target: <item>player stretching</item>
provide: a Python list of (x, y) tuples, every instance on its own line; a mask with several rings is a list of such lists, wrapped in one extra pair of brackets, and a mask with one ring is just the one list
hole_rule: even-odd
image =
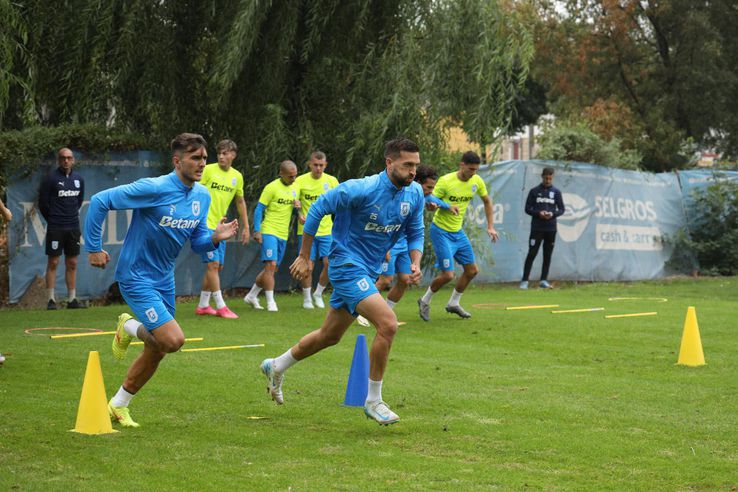
[(226, 224), (223, 219), (211, 234), (205, 223), (211, 198), (206, 189), (196, 182), (201, 179), (207, 156), (205, 141), (199, 134), (183, 133), (171, 141), (172, 160), (175, 170), (169, 174), (154, 178), (148, 178), (100, 192), (92, 197), (86, 219), (84, 237), (90, 265), (104, 269), (111, 257), (101, 246), (102, 225), (111, 210), (133, 209), (132, 220), (121, 250), (115, 274), (121, 293), (136, 317), (124, 313), (120, 315), (112, 346), (114, 357), (123, 359), (132, 338), (136, 337), (144, 342), (143, 351), (128, 369), (126, 379), (108, 405), (109, 416), (125, 427), (138, 427), (131, 417), (128, 408), (130, 401), (155, 373), (159, 364), (166, 354), (178, 351), (184, 342), (184, 333), (175, 319), (175, 288), (174, 271), (175, 261), (185, 242), (189, 240), (194, 251), (198, 253), (215, 250), (219, 243), (235, 235), (238, 229), (237, 220)]
[[(324, 172), (327, 163), (325, 154), (319, 150), (311, 153), (308, 165), (310, 171), (296, 178), (295, 184), (299, 189), (299, 199), (301, 206), (297, 231), (300, 248), (302, 240), (303, 228), (308, 212), (313, 203), (325, 192), (338, 186), (338, 179)], [(312, 278), (307, 277), (301, 280), (301, 285), (303, 292), (303, 307), (307, 309), (314, 309), (313, 303), (320, 308), (325, 308), (322, 294), (328, 283), (328, 256), (332, 240), (331, 236), (333, 223), (331, 216), (325, 216), (322, 220), (314, 238), (311, 254), (311, 261), (322, 259), (323, 266), (319, 280), (311, 300), (311, 286)]]
[(263, 270), (258, 274), (252, 287), (248, 294), (244, 297), (244, 301), (250, 304), (256, 309), (262, 309), (257, 297), (263, 288), (267, 301), (267, 311), (276, 312), (278, 308), (274, 298), (275, 274), (283, 258), (289, 233), (289, 227), (293, 210), (301, 207), (297, 197), (297, 189), (294, 184), (297, 174), (297, 166), (291, 161), (282, 161), (279, 167), (279, 178), (269, 183), (263, 190), (254, 213), (254, 240), (261, 245), (261, 259), (264, 265)]
[(463, 266), (463, 271), (445, 309), (449, 313), (453, 313), (463, 318), (470, 318), (471, 314), (462, 308), (459, 302), (464, 291), (473, 278), (477, 275), (478, 271), (470, 241), (462, 229), (463, 217), (469, 203), (475, 194), (482, 198), (487, 222), (487, 233), (493, 242), (497, 241), (498, 235), (493, 226), (493, 204), (488, 194), (483, 179), (477, 175), (481, 160), (476, 153), (469, 151), (463, 154), (458, 171), (444, 175), (439, 179), (433, 194), (450, 205), (456, 205), (458, 209), (440, 209), (436, 211), (429, 232), (436, 256), (436, 267), (441, 270), (440, 274), (434, 279), (423, 297), (418, 300), (420, 318), (427, 322), (430, 318), (430, 304), (432, 296), (443, 286), (453, 280), (455, 271), (454, 260)]
[[(241, 236), (241, 244), (246, 245), (249, 241), (249, 227), (246, 204), (243, 195), (243, 178), (241, 173), (231, 166), (237, 154), (237, 147), (234, 141), (228, 140), (222, 140), (216, 147), (218, 162), (206, 165), (203, 172), (201, 183), (209, 191), (211, 198), (211, 202), (207, 219), (207, 227), (213, 231), (219, 222), (226, 214), (231, 201), (235, 201), (238, 212), (243, 229)], [(219, 273), (223, 268), (225, 258), (226, 244), (224, 240), (215, 251), (209, 251), (202, 254), (202, 261), (207, 265), (203, 280), (199, 304), (195, 312), (199, 315), (212, 315), (234, 319), (239, 317), (229, 309), (224, 302), (221, 290)], [(211, 295), (216, 304), (216, 309), (212, 308), (209, 303)]]
[(283, 403), (282, 383), (284, 372), (298, 362), (338, 342), (359, 312), (376, 326), (376, 335), (371, 346), (369, 385), (364, 411), (367, 416), (384, 425), (398, 422), (399, 418), (382, 399), (381, 388), (391, 346), (397, 327), (397, 318), (374, 286), (382, 258), (400, 236), (407, 235), (411, 261), (410, 281), (418, 281), (421, 275), (420, 264), (423, 245), (423, 195), (420, 186), (413, 182), (419, 160), (419, 150), (415, 143), (406, 139), (394, 139), (385, 145), (385, 157), (386, 171), (366, 178), (347, 181), (322, 196), (310, 209), (304, 228), (303, 243), (299, 254), (289, 270), (298, 281), (311, 274), (310, 252), (314, 236), (324, 215), (334, 214), (333, 241), (329, 257), (330, 261), (329, 279), (333, 287), (329, 311), (320, 328), (307, 334), (295, 345), (279, 357), (264, 360), (260, 368), (267, 378), (270, 395), (279, 404)]

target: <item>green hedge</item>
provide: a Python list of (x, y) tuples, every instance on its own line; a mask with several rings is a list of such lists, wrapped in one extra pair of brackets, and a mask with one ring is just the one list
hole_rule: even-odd
[(8, 177), (17, 173), (32, 173), (44, 160), (53, 159), (58, 148), (65, 147), (91, 155), (104, 155), (110, 151), (155, 150), (165, 147), (166, 142), (156, 142), (153, 138), (116, 129), (109, 129), (104, 126), (88, 124), (68, 124), (54, 127), (33, 127), (18, 131), (10, 131), (0, 132), (0, 185), (5, 185), (5, 181)]

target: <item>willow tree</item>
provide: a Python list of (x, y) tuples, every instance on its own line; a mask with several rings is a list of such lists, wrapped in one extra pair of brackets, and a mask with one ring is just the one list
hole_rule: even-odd
[[(486, 142), (509, 125), (532, 57), (532, 40), (516, 14), (488, 0), (287, 0), (279, 2), (264, 0), (203, 0), (199, 2), (71, 0), (53, 3), (21, 0), (9, 6), (29, 33), (22, 46), (30, 55), (26, 88), (12, 82), (4, 92), (32, 102), (32, 118), (8, 118), (18, 126), (31, 124), (56, 125), (71, 122), (92, 122), (152, 135), (163, 143), (180, 131), (199, 131), (213, 141), (227, 136), (237, 141), (250, 195), (275, 174), (275, 163), (287, 157), (302, 163), (310, 149), (320, 148), (328, 154), (333, 172), (343, 179), (379, 169), (383, 141), (401, 133), (419, 141), (424, 161), (437, 162), (442, 155), (444, 132), (450, 125), (461, 125), (475, 142)], [(6, 112), (18, 112), (21, 105), (10, 103)]]

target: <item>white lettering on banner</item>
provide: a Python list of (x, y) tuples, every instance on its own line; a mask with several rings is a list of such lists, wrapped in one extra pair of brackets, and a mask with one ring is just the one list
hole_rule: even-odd
[(574, 242), (582, 235), (588, 224), (590, 216), (592, 212), (590, 207), (586, 200), (578, 195), (570, 193), (563, 193), (562, 197), (565, 205), (565, 213), (557, 219), (558, 233), (564, 242)]
[[(475, 223), (480, 226), (484, 226), (486, 223), (486, 215), (484, 211), (484, 204), (478, 205), (471, 205), (467, 208), (466, 215), (466, 219)], [(505, 205), (501, 203), (493, 203), (493, 221), (495, 226), (501, 225), (504, 221), (504, 217)]]
[(612, 218), (652, 222), (656, 221), (658, 217), (655, 211), (653, 201), (634, 200), (625, 198), (619, 198), (595, 196), (595, 217), (602, 218)]
[(660, 230), (656, 227), (629, 226), (625, 225), (605, 224), (597, 224), (595, 229), (596, 239), (596, 250), (620, 250), (643, 251), (661, 251), (663, 247)]

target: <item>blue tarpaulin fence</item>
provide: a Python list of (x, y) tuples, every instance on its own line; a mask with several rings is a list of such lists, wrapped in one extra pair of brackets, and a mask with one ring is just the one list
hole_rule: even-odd
[[(656, 174), (608, 168), (589, 164), (542, 161), (507, 161), (480, 168), (480, 173), (493, 197), (495, 226), (501, 237), (494, 246), (487, 237), (484, 209), (481, 199), (475, 198), (468, 208), (465, 225), (474, 245), (480, 270), (478, 282), (509, 282), (521, 279), (531, 219), (523, 212), (528, 189), (539, 184), (542, 167), (549, 166), (556, 168), (555, 184), (562, 192), (567, 211), (558, 221), (558, 235), (549, 277), (553, 279), (611, 281), (655, 279), (667, 275), (666, 264), (672, 253), (670, 245), (661, 239), (686, 227), (692, 192), (708, 185), (716, 179), (738, 180), (738, 172), (686, 171)], [(41, 171), (22, 179), (12, 179), (7, 189), (7, 202), (15, 218), (8, 228), (10, 303), (18, 302), (36, 276), (44, 276), (46, 261), (44, 252), (45, 222), (37, 210), (37, 194), (42, 175)], [(106, 188), (161, 174), (161, 156), (146, 152), (133, 152), (112, 156), (104, 161), (81, 160), (76, 169), (84, 176), (87, 196), (80, 213), (83, 224), (90, 196)], [(258, 246), (254, 243), (244, 246), (231, 240), (227, 246), (226, 265), (221, 274), (222, 288), (250, 287), (261, 268)], [(77, 277), (77, 294), (81, 299), (102, 297), (113, 280), (114, 268), (94, 269), (89, 266), (84, 251), (80, 258)], [(186, 247), (178, 259), (175, 271), (177, 295), (199, 294), (204, 267), (200, 257)], [(131, 211), (110, 211), (103, 231), (104, 245), (115, 265), (131, 218)], [(277, 278), (277, 289), (286, 289), (290, 284), (287, 268), (295, 255), (296, 241), (290, 240), (286, 256)], [(58, 274), (56, 288), (60, 296), (67, 295), (63, 274)], [(532, 278), (539, 274), (541, 257), (540, 253), (532, 270)]]

